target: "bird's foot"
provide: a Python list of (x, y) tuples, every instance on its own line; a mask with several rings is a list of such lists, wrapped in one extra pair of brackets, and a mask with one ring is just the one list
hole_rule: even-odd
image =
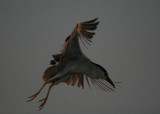
[(41, 91), (44, 87), (49, 81), (45, 81), (47, 82), (44, 82), (42, 86), (42, 87), (39, 89), (40, 90), (31, 96), (27, 98), (31, 98), (26, 102), (29, 102), (33, 100)]
[(26, 102), (28, 102), (32, 101), (36, 96), (37, 98), (37, 95), (41, 92), (38, 92), (32, 95), (33, 96), (27, 97), (30, 99)]
[(43, 103), (39, 106), (39, 111), (43, 108), (46, 103), (47, 99), (48, 98), (44, 98), (38, 101)]

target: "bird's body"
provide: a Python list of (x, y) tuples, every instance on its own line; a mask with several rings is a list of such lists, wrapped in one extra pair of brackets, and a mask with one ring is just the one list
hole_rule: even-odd
[(78, 23), (71, 33), (65, 40), (65, 41), (61, 50), (61, 53), (59, 54), (52, 55), (54, 59), (49, 63), (53, 66), (48, 67), (45, 71), (43, 75), (43, 77), (44, 83), (39, 91), (35, 94), (31, 96), (29, 101), (33, 100), (40, 92), (45, 85), (49, 83), (51, 83), (50, 84), (47, 95), (44, 99), (40, 100), (40, 102), (44, 102), (40, 105), (40, 109), (42, 109), (47, 100), (50, 90), (54, 84), (55, 85), (56, 85), (63, 82), (69, 85), (81, 87), (84, 88), (84, 80), (86, 79), (87, 82), (89, 86), (90, 86), (88, 78), (90, 78), (91, 82), (96, 86), (102, 90), (113, 90), (112, 88), (108, 86), (105, 82), (111, 83), (112, 87), (116, 87), (112, 81), (109, 77), (107, 71), (101, 66), (100, 65), (93, 62), (87, 57), (84, 55), (80, 47), (79, 40), (81, 40), (83, 44), (85, 42), (89, 44), (91, 40), (95, 34), (94, 32), (89, 32), (96, 29), (99, 22), (96, 22), (97, 18), (92, 20), (84, 22)]
[[(62, 72), (67, 70), (67, 73), (65, 74), (84, 74), (90, 77), (91, 78), (95, 79), (98, 78), (96, 79), (100, 78), (105, 79), (104, 74), (104, 72), (98, 67), (94, 64), (89, 59), (81, 57), (79, 57), (81, 58), (78, 57), (68, 60), (66, 64), (67, 64)], [(100, 76), (97, 76), (98, 75)]]
[(58, 65), (54, 64), (56, 65), (53, 65), (47, 68), (44, 72), (42, 77), (44, 82), (45, 81), (46, 81), (54, 77), (58, 72)]

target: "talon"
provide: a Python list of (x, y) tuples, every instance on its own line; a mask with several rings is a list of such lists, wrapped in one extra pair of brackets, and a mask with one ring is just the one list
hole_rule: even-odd
[(34, 94), (31, 96), (27, 98), (31, 98), (26, 102), (29, 102), (33, 100), (39, 93), (35, 93), (37, 94)]
[(27, 98), (31, 98), (35, 96), (36, 95), (38, 94), (34, 94), (31, 96)]
[(27, 98), (31, 98), (26, 102), (29, 102), (33, 100), (41, 91), (44, 87), (49, 81), (48, 81), (44, 82), (44, 83), (40, 89), (38, 89), (40, 90), (31, 96)]
[(47, 98), (46, 100), (46, 98), (42, 99), (45, 100), (43, 102), (39, 107), (39, 111), (43, 108), (46, 103)]

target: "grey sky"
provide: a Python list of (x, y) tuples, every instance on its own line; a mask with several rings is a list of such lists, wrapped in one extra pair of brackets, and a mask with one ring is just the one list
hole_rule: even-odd
[[(0, 114), (72, 114), (152, 114), (160, 114), (160, 82), (159, 84), (160, 78), (160, 27), (160, 2), (157, 0), (114, 0), (66, 0), (63, 1), (57, 0), (0, 0), (0, 81), (1, 79), (0, 88)], [(91, 46), (88, 46), (88, 49), (82, 48), (85, 54), (92, 60), (106, 68), (112, 80), (118, 81), (122, 82), (114, 92), (108, 93), (97, 91), (93, 86), (91, 90), (87, 87), (83, 90), (63, 84), (53, 87), (47, 103), (42, 111), (38, 112), (39, 100), (45, 96), (47, 89), (47, 87), (33, 102), (27, 103), (27, 97), (34, 93), (42, 85), (42, 73), (49, 65), (49, 61), (52, 59), (51, 54), (58, 53), (64, 40), (70, 33), (77, 22), (86, 21), (94, 18), (99, 17), (100, 22)]]

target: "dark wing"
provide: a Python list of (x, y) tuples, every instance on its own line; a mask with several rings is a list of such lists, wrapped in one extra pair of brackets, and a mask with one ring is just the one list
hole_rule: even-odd
[(65, 58), (71, 58), (75, 56), (81, 55), (82, 53), (79, 43), (79, 40), (80, 38), (83, 43), (85, 42), (89, 44), (91, 41), (91, 37), (92, 39), (94, 34), (95, 36), (95, 33), (94, 32), (90, 32), (96, 29), (98, 24), (100, 23), (98, 22), (96, 22), (98, 18), (96, 18), (94, 19), (89, 21), (77, 23), (76, 27), (75, 27), (71, 33), (66, 39), (64, 43), (63, 47), (61, 51), (62, 51), (62, 60), (65, 56)]

